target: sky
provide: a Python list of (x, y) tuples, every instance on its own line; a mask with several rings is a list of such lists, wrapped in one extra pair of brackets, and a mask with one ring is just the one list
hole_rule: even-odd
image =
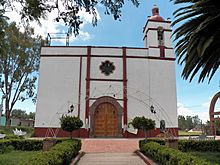
[[(159, 7), (160, 11), (160, 15), (165, 19), (170, 18), (173, 20), (172, 12), (180, 6), (174, 6), (170, 0), (149, 0), (141, 1), (140, 6), (137, 8), (132, 5), (131, 1), (125, 0), (125, 5), (122, 10), (122, 14), (121, 21), (115, 21), (112, 16), (106, 15), (104, 14), (105, 8), (99, 5), (97, 6), (98, 20), (98, 25), (95, 27), (92, 26), (92, 16), (85, 12), (86, 11), (81, 11), (80, 14), (83, 19), (83, 25), (82, 23), (80, 34), (75, 39), (72, 35), (70, 45), (73, 46), (83, 45), (98, 46), (115, 46), (122, 47), (120, 46), (133, 47), (144, 47), (143, 36), (143, 28), (148, 18), (151, 14), (151, 10), (155, 3)], [(182, 79), (181, 73), (183, 66), (176, 64), (176, 72), (177, 94), (177, 102), (178, 114), (181, 115), (188, 116), (186, 115), (193, 116), (198, 115), (201, 120), (205, 123), (209, 118), (209, 105), (212, 97), (220, 90), (219, 84), (220, 85), (219, 69), (216, 73), (211, 82), (205, 81), (202, 83), (198, 83), (198, 76), (190, 83), (187, 81)], [(32, 25), (35, 29), (37, 33), (45, 37), (47, 36), (47, 33), (51, 33), (66, 32), (67, 28), (62, 25), (64, 24), (57, 23), (53, 21), (55, 13), (53, 12), (48, 16), (48, 20), (41, 20), (41, 27), (38, 26), (37, 23), (32, 23)], [(26, 101), (22, 103), (17, 103), (15, 108), (19, 108), (27, 111), (28, 112), (32, 111), (33, 113), (37, 107), (30, 101)], [(19, 22), (19, 15), (13, 12), (7, 13), (7, 15), (14, 21)], [(220, 111), (220, 101), (218, 101), (216, 105), (215, 111)], [(61, 45), (65, 45), (65, 41), (57, 43), (57, 42), (51, 44)], [(174, 30), (177, 27), (173, 27)]]

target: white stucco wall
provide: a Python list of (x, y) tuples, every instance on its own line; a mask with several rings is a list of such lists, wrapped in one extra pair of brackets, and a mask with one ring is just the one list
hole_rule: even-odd
[(128, 71), (127, 80), (128, 78), (127, 86), (128, 108), (128, 117), (129, 119), (133, 119), (136, 116), (142, 116), (151, 117), (149, 116), (150, 114), (147, 110), (149, 102), (148, 92), (149, 90), (149, 68), (148, 66), (149, 60), (145, 59), (128, 59), (127, 62), (127, 73)]
[(91, 51), (92, 56), (93, 55), (108, 56), (118, 56), (118, 55), (122, 56), (122, 49), (120, 48), (112, 48), (108, 47), (110, 48), (104, 47), (93, 47)]
[[(174, 61), (154, 60), (129, 59), (128, 59), (128, 68), (127, 66), (128, 72), (128, 118), (133, 118), (136, 116), (145, 116), (154, 119), (156, 122), (156, 126), (159, 127), (159, 120), (166, 120), (166, 127), (177, 127), (177, 118), (176, 95), (175, 72)], [(153, 115), (150, 111), (150, 106), (153, 105), (157, 113)]]
[[(123, 99), (123, 86), (122, 82), (118, 82), (102, 81), (94, 81), (90, 82), (90, 97), (93, 98), (98, 98), (104, 96), (108, 96), (112, 97), (116, 99)], [(91, 106), (91, 103), (90, 104)]]
[(149, 55), (149, 52), (147, 48), (137, 49), (139, 48), (126, 48), (126, 55), (128, 56), (132, 56), (145, 57)]
[(62, 55), (60, 56), (65, 55), (86, 55), (87, 53), (87, 48), (85, 47), (53, 47), (53, 49), (50, 49), (50, 47), (43, 47), (41, 51), (41, 55)]
[(175, 58), (173, 50), (171, 49), (172, 47), (172, 40), (171, 35), (172, 37), (172, 31), (169, 30), (171, 30), (170, 23), (168, 22), (155, 22), (149, 21), (146, 27), (145, 26), (144, 35), (145, 36), (144, 40), (146, 47), (147, 49), (148, 47), (149, 56), (159, 57), (160, 56), (160, 52), (158, 48), (157, 48), (159, 45), (158, 41), (158, 37), (157, 30), (154, 30), (161, 26), (165, 30), (164, 33), (164, 39), (165, 53), (165, 57), (171, 58)]
[[(42, 55), (48, 55), (41, 57), (37, 107), (35, 125), (35, 127), (59, 127), (59, 118), (64, 112), (65, 114), (72, 103), (75, 107), (73, 115), (77, 115), (78, 111), (79, 72), (80, 64), (80, 56), (82, 56), (82, 62), (80, 104), (80, 118), (85, 122), (85, 109), (86, 87), (87, 59), (87, 47), (81, 47), (82, 51), (77, 47), (60, 47), (60, 49), (56, 47), (46, 47), (42, 49)], [(159, 127), (159, 121), (163, 119), (166, 123), (167, 127), (177, 127), (176, 87), (175, 80), (175, 68), (174, 61), (163, 60), (159, 58), (155, 60), (146, 58), (151, 56), (148, 49), (128, 48), (126, 49), (127, 57), (127, 84), (128, 110), (128, 118), (145, 115), (147, 117), (154, 119)], [(90, 79), (98, 79), (93, 81), (90, 81), (90, 98), (98, 98), (102, 96), (110, 96), (119, 99), (123, 99), (123, 81), (97, 81), (100, 79), (112, 79), (123, 80), (123, 67), (122, 48), (106, 48), (91, 47), (91, 58)], [(114, 62), (115, 68), (114, 72), (108, 76), (103, 75), (99, 68), (100, 64), (106, 60), (109, 60), (110, 62)], [(152, 104), (157, 112), (157, 115), (152, 114), (149, 109)], [(154, 52), (150, 52), (158, 57), (159, 50), (155, 48)], [(123, 101), (118, 101), (121, 105), (123, 108)], [(90, 100), (90, 107), (94, 101), (95, 100)], [(172, 55), (172, 49), (168, 49), (171, 50), (168, 54)], [(68, 56), (62, 57), (64, 55), (70, 55)]]
[(166, 47), (171, 48), (172, 48), (172, 32), (170, 31), (164, 31), (164, 43)]
[[(59, 127), (59, 117), (63, 114), (67, 112), (69, 107), (71, 104), (75, 105), (78, 101), (78, 87), (79, 71), (78, 73), (79, 67), (79, 57), (72, 58), (68, 57), (42, 57), (40, 64), (40, 71), (39, 84), (37, 96), (37, 107), (36, 114), (35, 127), (48, 127), (46, 126), (55, 127)], [(54, 51), (53, 49), (50, 50)], [(73, 112), (76, 113), (76, 111)]]
[(152, 28), (158, 28), (160, 26), (164, 28), (165, 29), (171, 29), (171, 23), (169, 22), (162, 22), (148, 21), (144, 31), (145, 35), (146, 34), (147, 29)]
[[(122, 79), (123, 77), (123, 71), (122, 73), (123, 67), (122, 58), (116, 58), (100, 57), (92, 57), (91, 60), (91, 68), (90, 77), (96, 79)], [(103, 63), (101, 62), (105, 62), (107, 60), (114, 63), (113, 64), (115, 67), (115, 71), (114, 69), (113, 74), (108, 75), (110, 76), (105, 76), (102, 72), (101, 74), (100, 65)]]
[(175, 65), (174, 61), (151, 60), (150, 65), (150, 97), (152, 98), (151, 103), (154, 106), (157, 113), (159, 119), (161, 120), (161, 119), (165, 120), (167, 128), (168, 127), (178, 127), (177, 118), (177, 108), (176, 87), (175, 69)]
[(158, 45), (157, 35), (157, 31), (155, 30), (149, 30), (147, 34), (147, 39), (146, 37), (147, 41), (147, 48), (151, 47), (149, 46), (157, 47)]
[[(80, 118), (84, 123), (83, 127), (85, 127), (85, 106), (86, 90), (86, 73), (87, 63), (87, 59), (88, 58), (84, 57), (82, 59), (82, 68), (81, 77), (82, 75), (81, 80), (81, 85), (80, 100)], [(77, 110), (78, 112), (78, 107)]]

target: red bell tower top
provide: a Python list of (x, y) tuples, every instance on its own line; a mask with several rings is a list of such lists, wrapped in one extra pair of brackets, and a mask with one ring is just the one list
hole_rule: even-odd
[(152, 16), (147, 19), (151, 20), (160, 21), (164, 21), (164, 20), (159, 14), (159, 9), (155, 4), (152, 10)]

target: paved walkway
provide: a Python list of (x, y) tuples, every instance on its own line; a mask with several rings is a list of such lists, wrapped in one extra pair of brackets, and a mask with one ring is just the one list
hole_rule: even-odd
[(104, 139), (90, 138), (88, 139), (82, 139), (82, 147), (81, 151), (86, 153), (85, 154), (80, 160), (77, 165), (145, 165), (144, 161), (138, 156), (134, 152), (139, 149), (138, 144), (138, 143), (140, 139)]
[(135, 153), (88, 153), (83, 156), (79, 162), (78, 165), (146, 165), (143, 160), (138, 157)]
[(139, 149), (139, 147), (138, 143), (140, 139), (101, 139), (93, 138), (95, 139), (90, 138), (88, 139), (82, 139), (82, 151), (86, 152), (87, 153), (132, 153)]

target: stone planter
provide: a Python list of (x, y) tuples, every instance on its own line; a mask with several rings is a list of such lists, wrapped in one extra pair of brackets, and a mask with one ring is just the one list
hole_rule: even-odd
[(51, 149), (50, 148), (54, 146), (56, 144), (57, 140), (55, 139), (45, 139), (43, 142), (43, 151), (47, 151)]
[(165, 139), (165, 145), (170, 148), (177, 149), (178, 149), (178, 139), (173, 138), (175, 139), (171, 139), (167, 138), (169, 139)]

